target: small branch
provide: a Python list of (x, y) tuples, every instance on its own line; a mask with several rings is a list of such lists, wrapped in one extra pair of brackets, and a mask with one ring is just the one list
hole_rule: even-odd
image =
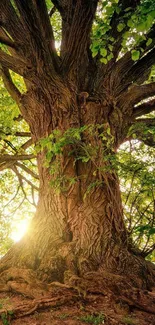
[(15, 164), (14, 160), (13, 162), (8, 162), (10, 163), (3, 162), (5, 163), (0, 164), (0, 171), (2, 171), (8, 168), (10, 168)]
[(22, 160), (28, 160), (36, 158), (36, 155), (32, 154), (26, 155), (10, 155), (6, 154), (1, 157), (0, 158), (0, 163), (6, 162), (9, 161), (7, 162)]
[(14, 135), (18, 137), (31, 137), (31, 133), (29, 132), (22, 132), (18, 131), (14, 133), (16, 134), (14, 134), (10, 132), (4, 133), (6, 132), (1, 131), (1, 133), (5, 134), (6, 136), (10, 135)]
[(26, 150), (28, 148), (33, 144), (33, 140), (31, 138), (21, 146), (20, 149)]
[(23, 181), (24, 180), (26, 182), (37, 191), (39, 191), (39, 187), (38, 187), (35, 185), (24, 176), (20, 174), (20, 175)]
[(9, 140), (3, 139), (3, 140), (10, 148), (16, 152), (17, 152), (17, 150), (14, 146)]
[(15, 165), (13, 166), (12, 166), (11, 170), (12, 168), (12, 170), (16, 175), (18, 179), (19, 183), (19, 184), (24, 195), (25, 200), (27, 197), (27, 196), (24, 189), (23, 184), (22, 176), (18, 171), (17, 167)]
[(16, 132), (15, 135), (19, 137), (31, 137), (31, 133), (29, 132)]
[(36, 179), (39, 179), (39, 176), (34, 172), (24, 165), (18, 162), (17, 161), (16, 166), (20, 168), (30, 175)]
[(11, 201), (10, 199), (6, 205), (4, 205), (4, 208), (8, 206), (9, 206), (9, 205), (13, 200), (14, 202), (14, 200), (18, 194), (20, 187), (21, 186), (18, 186), (14, 196), (11, 198)]
[(22, 119), (23, 121), (23, 117), (20, 113), (18, 116), (13, 118), (14, 121), (18, 121), (19, 123)]
[(152, 246), (143, 252), (141, 253), (142, 257), (146, 258), (144, 257), (146, 257), (153, 252), (155, 248), (155, 244), (152, 245)]
[(53, 8), (52, 7), (48, 13), (49, 17), (53, 17), (52, 16), (56, 11), (57, 9), (55, 5)]

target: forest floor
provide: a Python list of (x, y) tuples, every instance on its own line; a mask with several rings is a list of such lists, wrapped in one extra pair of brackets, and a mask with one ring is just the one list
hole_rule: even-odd
[(88, 293), (87, 295), (81, 296), (77, 290), (64, 288), (56, 288), (47, 295), (38, 296), (35, 298), (29, 297), (24, 294), (21, 294), (13, 292), (0, 293), (0, 325), (66, 325), (84, 325), (88, 324), (97, 325), (123, 325), (127, 324), (136, 325), (155, 325), (155, 315), (149, 312), (145, 312), (134, 306), (129, 305), (118, 296), (118, 299), (114, 298), (109, 292), (102, 294), (96, 294)]

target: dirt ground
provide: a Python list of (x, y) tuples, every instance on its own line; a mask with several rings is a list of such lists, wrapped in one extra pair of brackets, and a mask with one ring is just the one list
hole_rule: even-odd
[(155, 314), (144, 312), (141, 310), (132, 306), (128, 306), (127, 303), (121, 300), (114, 300), (112, 296), (108, 293), (102, 294), (89, 294), (83, 297), (75, 290), (65, 289), (59, 289), (51, 293), (46, 296), (34, 298), (26, 297), (25, 295), (12, 292), (4, 293), (0, 293), (0, 313), (1, 317), (0, 321), (0, 325), (66, 325), (82, 325), (86, 324), (101, 325), (103, 324), (108, 325), (122, 325), (126, 324), (139, 325), (155, 325)]

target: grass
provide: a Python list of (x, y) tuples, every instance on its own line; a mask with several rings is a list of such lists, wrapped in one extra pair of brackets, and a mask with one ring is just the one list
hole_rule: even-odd
[(89, 324), (97, 325), (104, 324), (104, 322), (105, 316), (101, 313), (97, 315), (90, 315), (82, 316), (78, 317), (78, 319)]

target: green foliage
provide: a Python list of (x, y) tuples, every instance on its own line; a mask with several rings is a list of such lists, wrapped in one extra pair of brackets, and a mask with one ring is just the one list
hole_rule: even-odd
[[(1, 190), (0, 201), (0, 257), (3, 256), (13, 243), (13, 238), (16, 231), (16, 225), (19, 225), (23, 219), (30, 219), (35, 211), (34, 203), (37, 199), (34, 189), (23, 179), (19, 184), (19, 179), (12, 169), (10, 162), (6, 163), (0, 162), (1, 175), (0, 173), (0, 186)], [(2, 79), (0, 79), (0, 156), (2, 159), (4, 155), (25, 154), (25, 150), (21, 146), (30, 138), (16, 136), (16, 133), (25, 132), (29, 132), (29, 128), (26, 122), (22, 118), (19, 122), (16, 118), (19, 116), (19, 110), (13, 99), (11, 98), (3, 84)], [(13, 80), (15, 84), (21, 92), (25, 92), (25, 86), (22, 78), (15, 73), (11, 73)], [(23, 170), (18, 169), (21, 175), (34, 184), (37, 185), (37, 180), (35, 180)], [(26, 161), (21, 164), (25, 167), (30, 168), (31, 171), (36, 172), (36, 165), (31, 161)], [(32, 146), (26, 150), (26, 154), (30, 154), (34, 152)]]
[(4, 299), (0, 299), (0, 309), (5, 309), (5, 312), (2, 312), (1, 315), (2, 324), (5, 325), (9, 325), (10, 323), (10, 321), (14, 313), (11, 309), (10, 311), (10, 302), (8, 297)]
[[(152, 27), (155, 22), (155, 4), (154, 0), (145, 0), (141, 1), (140, 5), (133, 11), (131, 7), (128, 7), (123, 11), (121, 5), (117, 0), (112, 0), (110, 1), (101, 1), (98, 7), (96, 18), (94, 22), (92, 34), (92, 41), (91, 48), (93, 58), (100, 54), (100, 61), (105, 64), (107, 64), (114, 57), (113, 53), (113, 49), (117, 42), (121, 39), (122, 47), (121, 51), (118, 55), (118, 57), (122, 56), (125, 52), (131, 50), (131, 56), (134, 61), (138, 60), (141, 55), (142, 55), (144, 50), (143, 47), (148, 47), (152, 44), (153, 40), (148, 35), (148, 33)], [(117, 35), (116, 39), (111, 36), (112, 24), (112, 17), (114, 14), (117, 22), (117, 31), (121, 36)]]
[[(120, 149), (118, 155), (118, 170), (120, 178), (121, 186), (122, 197), (124, 204), (124, 208), (125, 220), (127, 225), (128, 231), (134, 242), (136, 246), (140, 248), (145, 252), (149, 252), (153, 246), (155, 238), (155, 208), (154, 204), (155, 200), (155, 157), (153, 148), (149, 148), (139, 141), (134, 140), (128, 144), (124, 144)], [(151, 250), (151, 255), (147, 258), (155, 259), (155, 254)]]
[(97, 325), (104, 324), (105, 317), (103, 313), (99, 313), (101, 314), (95, 314), (83, 316), (79, 317), (78, 319), (89, 324)]
[(59, 319), (63, 320), (69, 317), (69, 314), (65, 313), (64, 313), (60, 315), (59, 314)]
[[(57, 190), (66, 191), (70, 185), (72, 185), (79, 179), (67, 177), (63, 172), (62, 163), (63, 155), (66, 153), (69, 159), (73, 158), (73, 164), (76, 165), (76, 162), (79, 161), (85, 164), (91, 161), (94, 165), (97, 171), (93, 173), (108, 171), (112, 169), (112, 165), (114, 160), (114, 155), (112, 149), (114, 139), (111, 133), (109, 125), (107, 124), (95, 125), (89, 125), (78, 128), (71, 128), (67, 130), (63, 133), (58, 130), (54, 130), (49, 137), (41, 139), (36, 148), (37, 152), (41, 150), (45, 150), (46, 154), (46, 159), (44, 165), (45, 167), (50, 169), (50, 173), (52, 177), (51, 185)], [(85, 195), (89, 193), (92, 188), (95, 187), (101, 183), (100, 181), (95, 182), (91, 183)], [(87, 142), (88, 135), (91, 140)], [(94, 137), (96, 137), (96, 142), (94, 143)], [(102, 161), (98, 158), (100, 157)]]
[(5, 325), (9, 325), (10, 323), (11, 316), (13, 316), (13, 311), (8, 311), (1, 314), (1, 316), (2, 324)]

